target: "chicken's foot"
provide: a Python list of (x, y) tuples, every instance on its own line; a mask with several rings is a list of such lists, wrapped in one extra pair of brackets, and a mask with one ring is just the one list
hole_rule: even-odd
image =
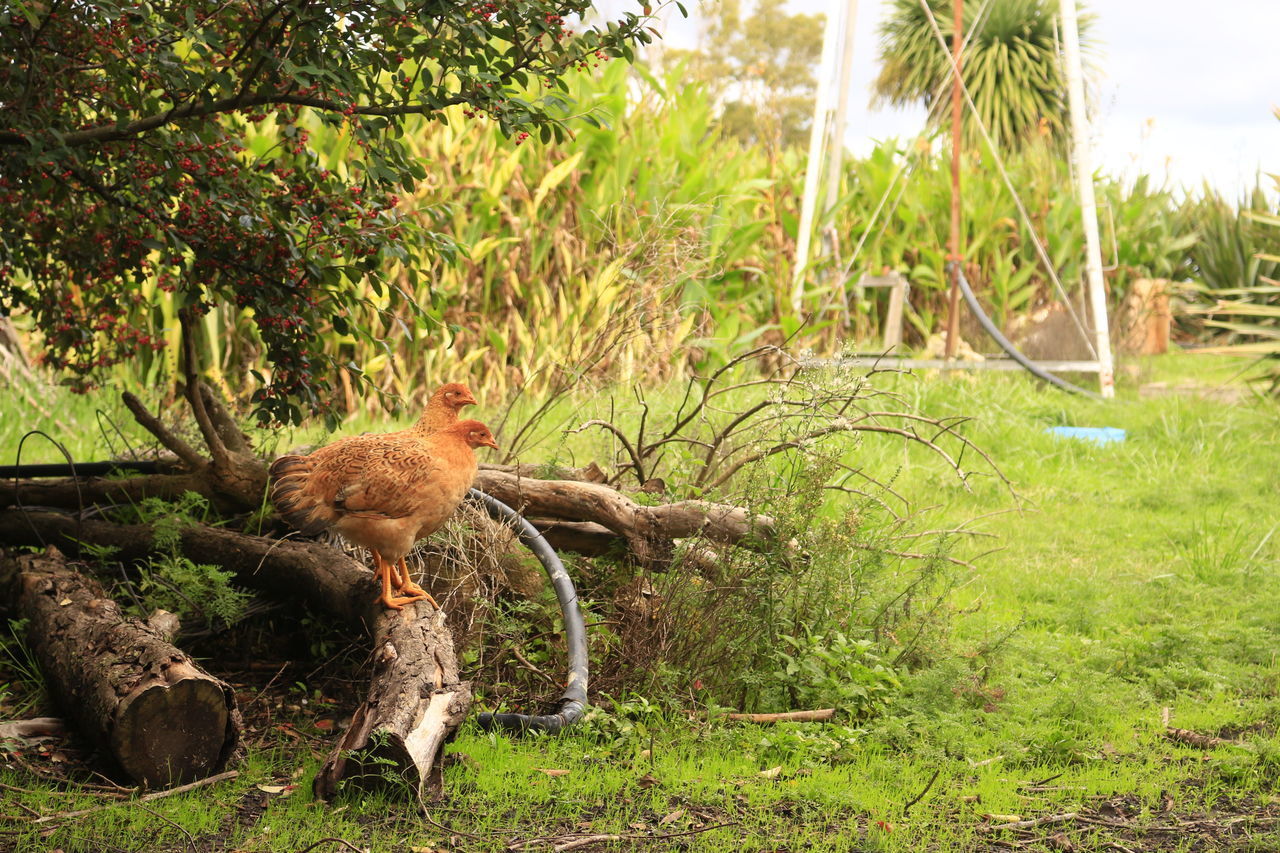
[(388, 608), (396, 610), (402, 610), (404, 605), (428, 598), (425, 592), (421, 595), (399, 597), (392, 595), (391, 573), (396, 570), (395, 565), (385, 560), (379, 552), (371, 549), (376, 567), (376, 574), (381, 582), (382, 591), (378, 601)]
[(428, 600), (437, 610), (442, 609), (431, 594), (414, 582), (408, 569), (406, 560), (403, 556), (396, 565), (398, 572), (397, 591), (422, 599)]

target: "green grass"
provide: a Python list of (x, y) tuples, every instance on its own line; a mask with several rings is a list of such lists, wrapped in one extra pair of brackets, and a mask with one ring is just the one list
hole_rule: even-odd
[[(1097, 403), (1042, 389), (1020, 376), (886, 378), (896, 391), (931, 415), (972, 414), (968, 432), (1012, 480), (1023, 509), (994, 478), (975, 478), (970, 493), (931, 455), (883, 441), (863, 441), (857, 459), (911, 500), (939, 529), (984, 516), (970, 528), (997, 536), (1001, 550), (981, 558), (954, 592), (949, 654), (911, 676), (886, 712), (858, 727), (791, 724), (771, 727), (692, 722), (629, 700), (568, 736), (514, 741), (466, 727), (453, 748), (469, 757), (445, 770), (449, 799), (431, 810), (436, 828), (395, 797), (346, 796), (330, 807), (313, 802), (308, 790), (319, 760), (285, 739), (251, 750), (240, 780), (150, 804), (155, 814), (124, 806), (87, 816), (43, 836), (23, 822), (22, 808), (6, 804), (0, 849), (138, 849), (134, 838), (147, 836), (153, 849), (187, 849), (186, 833), (218, 850), (298, 850), (329, 836), (376, 850), (439, 849), (500, 850), (513, 840), (566, 833), (669, 834), (725, 822), (734, 824), (663, 843), (698, 850), (975, 850), (992, 848), (992, 839), (1028, 839), (1034, 851), (1058, 828), (1081, 850), (1099, 850), (1114, 839), (1130, 850), (1280, 850), (1280, 639), (1280, 408), (1248, 397), (1233, 404), (1187, 394), (1140, 400), (1137, 386), (1155, 380), (1212, 386), (1229, 380), (1240, 363), (1173, 355), (1143, 363), (1121, 383), (1117, 402)], [(1028, 837), (983, 831), (984, 815), (1040, 816), (1098, 806), (1110, 798), (1136, 827), (1266, 813), (1210, 837), (1189, 824), (1179, 833), (1069, 822)], [(42, 814), (94, 805), (96, 800), (53, 793), (19, 769), (0, 770), (0, 782), (37, 791), (11, 800)], [(1129, 433), (1124, 444), (1102, 447), (1048, 436), (1046, 426), (1119, 426)], [(1207, 751), (1165, 739), (1161, 713), (1167, 708), (1174, 726), (1239, 741)], [(970, 558), (991, 545), (981, 539), (957, 542), (955, 555)], [(256, 788), (293, 781), (299, 788), (286, 798)], [(939, 774), (923, 798), (904, 815), (903, 806), (923, 791), (935, 771)], [(99, 452), (89, 439), (72, 451), (86, 458)]]

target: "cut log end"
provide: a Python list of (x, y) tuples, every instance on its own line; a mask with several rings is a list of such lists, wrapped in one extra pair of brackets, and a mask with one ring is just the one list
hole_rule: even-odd
[(113, 752), (128, 775), (151, 787), (181, 784), (209, 776), (226, 766), (228, 748), (233, 745), (235, 736), (228, 696), (219, 684), (206, 678), (188, 677), (172, 683), (154, 682), (138, 689), (122, 702), (115, 718), (111, 739)]
[(196, 662), (169, 642), (166, 633), (177, 626), (171, 614), (156, 613), (150, 624), (126, 617), (95, 580), (74, 570), (54, 547), (42, 555), (0, 556), (0, 601), (8, 600), (16, 614), (26, 619), (28, 641), (54, 696), (84, 737), (105, 742), (122, 770), (130, 779), (151, 786), (187, 783), (221, 771), (233, 757), (239, 744), (242, 725), (231, 687), (201, 670)]

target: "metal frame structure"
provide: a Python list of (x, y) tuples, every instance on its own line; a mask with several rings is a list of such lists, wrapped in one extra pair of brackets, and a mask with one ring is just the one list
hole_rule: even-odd
[[(1086, 113), (1077, 20), (1076, 0), (1061, 0), (1061, 28), (1068, 89), (1077, 192), (1080, 197), (1085, 236), (1086, 284), (1093, 321), (1093, 340), (1088, 342), (1095, 359), (1078, 361), (1030, 361), (1001, 336), (992, 335), (1010, 357), (974, 361), (901, 358), (889, 355), (865, 355), (826, 360), (824, 364), (854, 366), (885, 366), (974, 370), (1006, 370), (1025, 369), (1066, 390), (1097, 396), (1051, 374), (1058, 372), (1076, 372), (1097, 374), (1101, 398), (1114, 397), (1114, 375), (1093, 178), (1093, 163)], [(824, 145), (829, 134), (827, 117), (833, 113), (833, 79), (838, 75), (836, 115), (841, 115), (849, 94), (844, 66), (851, 61), (851, 42), (857, 0), (833, 0), (834, 10), (828, 15), (811, 135), (792, 292), (793, 308), (801, 309), (823, 162), (823, 148), (834, 151), (843, 147), (843, 122), (836, 122), (830, 146)], [(953, 101), (963, 95), (971, 109), (975, 109), (961, 79), (959, 40), (949, 56), (955, 83)], [(968, 308), (990, 333), (994, 327), (965, 282), (961, 285)], [(842, 37), (847, 40), (839, 68), (836, 59), (836, 44)], [(830, 182), (838, 168), (839, 154), (833, 155), (828, 165)], [(950, 264), (958, 272), (959, 264)]]

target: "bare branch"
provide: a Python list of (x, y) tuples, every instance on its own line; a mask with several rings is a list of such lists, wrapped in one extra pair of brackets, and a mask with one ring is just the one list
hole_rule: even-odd
[(630, 458), (636, 474), (639, 484), (643, 485), (648, 479), (645, 475), (643, 464), (635, 449), (626, 435), (615, 425), (607, 421), (597, 419), (585, 422), (577, 428), (569, 432), (575, 434), (585, 431), (588, 427), (597, 426), (611, 433), (620, 441)]
[(830, 425), (810, 432), (799, 438), (781, 443), (738, 460), (714, 481), (708, 488), (714, 490), (736, 474), (744, 466), (782, 452), (800, 448), (806, 443), (827, 435), (839, 432), (876, 432), (897, 435), (927, 447), (947, 462), (957, 473), (962, 483), (969, 490), (965, 475), (956, 461), (943, 449), (933, 442), (912, 431), (900, 428), (873, 424), (846, 423)]
[[(287, 90), (251, 95), (238, 95), (203, 103), (190, 102), (154, 115), (123, 123), (112, 123), (63, 134), (60, 140), (62, 147), (73, 148), (135, 137), (167, 124), (264, 106), (308, 106), (322, 111), (345, 113), (350, 107), (352, 114), (362, 116), (393, 117), (434, 114), (445, 107), (466, 102), (464, 97), (456, 95), (435, 105), (377, 104), (349, 105), (327, 98), (311, 95), (302, 95)], [(34, 139), (22, 133), (11, 131), (0, 131), (0, 147), (30, 146)]]
[(194, 320), (189, 310), (183, 309), (179, 313), (184, 359), (183, 369), (186, 382), (185, 393), (203, 437), (209, 449), (215, 467), (226, 467), (229, 461), (230, 454), (208, 412), (203, 396), (199, 390), (200, 385), (198, 361), (194, 333)]
[(166, 428), (157, 417), (150, 413), (136, 396), (129, 392), (124, 392), (121, 399), (140, 425), (150, 433), (167, 449), (174, 453), (194, 471), (199, 471), (208, 466), (209, 462), (187, 443)]

